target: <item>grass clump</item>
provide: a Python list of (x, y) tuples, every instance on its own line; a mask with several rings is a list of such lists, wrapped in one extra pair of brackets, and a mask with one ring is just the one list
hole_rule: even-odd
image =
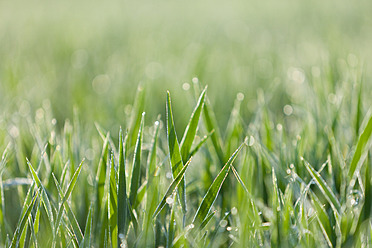
[[(247, 104), (241, 92), (236, 98), (226, 127), (222, 133), (206, 89), (197, 80), (192, 86), (194, 107), (171, 99), (171, 95), (167, 91), (165, 119), (160, 116), (152, 124), (145, 121), (145, 91), (140, 86), (128, 122), (117, 124), (118, 134), (113, 135), (98, 124), (96, 133), (84, 129), (77, 111), (73, 122), (66, 121), (62, 129), (57, 126), (48, 107), (41, 110), (43, 117), (35, 120), (28, 116), (28, 129), (11, 129), (1, 145), (3, 152), (0, 164), (0, 245), (8, 247), (256, 247), (329, 247), (368, 246), (372, 241), (371, 217), (372, 115), (362, 107), (371, 100), (363, 99), (361, 83), (336, 85), (325, 77), (323, 85), (309, 79), (300, 85), (310, 91), (293, 93), (293, 101), (283, 105), (283, 114), (271, 111), (270, 102), (274, 91), (258, 91), (257, 107), (248, 119), (242, 117)], [(194, 108), (182, 136), (176, 135), (181, 129), (175, 126), (175, 120)], [(184, 104), (184, 111), (172, 111), (172, 105)]]

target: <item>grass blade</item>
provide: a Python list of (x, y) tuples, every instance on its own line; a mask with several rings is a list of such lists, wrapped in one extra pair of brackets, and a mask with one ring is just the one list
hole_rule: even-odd
[(203, 106), (204, 106), (204, 101), (207, 88), (207, 86), (202, 92), (199, 98), (196, 106), (193, 111), (187, 126), (185, 130), (184, 135), (181, 141), (180, 146), (181, 155), (182, 157), (182, 161), (187, 161), (189, 156), (192, 144), (194, 140), (198, 125)]
[[(68, 201), (64, 201), (63, 205), (67, 213), (68, 219), (73, 229), (73, 233), (75, 238), (75, 242), (78, 243), (83, 239), (83, 235), (81, 231), (80, 227), (73, 212), (72, 211)], [(61, 187), (53, 173), (52, 174), (57, 190), (60, 198), (63, 199), (63, 193)]]
[(139, 85), (136, 92), (135, 101), (133, 105), (132, 114), (131, 112), (131, 117), (128, 134), (129, 135), (128, 139), (130, 147), (132, 147), (135, 145), (137, 138), (137, 134), (140, 128), (141, 124), (141, 116), (144, 110), (145, 102), (145, 90), (143, 86)]
[(207, 98), (206, 98), (203, 109), (204, 115), (205, 125), (208, 133), (213, 132), (211, 136), (212, 143), (215, 150), (220, 161), (221, 165), (224, 164), (224, 159), (225, 161), (223, 150), (224, 150), (222, 146), (222, 140), (217, 123), (217, 121), (214, 113)]
[(110, 185), (108, 193), (109, 193), (108, 200), (107, 205), (108, 203), (108, 212), (109, 234), (112, 244), (113, 248), (117, 246), (118, 229), (117, 228), (117, 214), (118, 210), (117, 205), (117, 188), (115, 167), (114, 160), (114, 155), (112, 152), (111, 156), (110, 169)]
[(226, 178), (230, 170), (230, 168), (235, 159), (245, 143), (242, 143), (231, 156), (227, 162), (221, 170), (215, 179), (205, 195), (197, 211), (193, 220), (193, 224), (200, 224), (204, 221), (217, 197), (222, 185)]
[(17, 226), (15, 233), (13, 237), (12, 242), (10, 247), (14, 248), (18, 246), (18, 244), (20, 236), (26, 227), (26, 224), (33, 208), (39, 193), (39, 191), (37, 191), (31, 202), (28, 206), (21, 219), (18, 225)]
[(132, 173), (130, 189), (129, 199), (132, 206), (134, 206), (137, 199), (137, 192), (140, 185), (141, 173), (141, 161), (142, 145), (144, 122), (145, 113), (142, 113), (142, 117), (140, 127), (138, 134), (135, 151), (134, 152), (134, 158), (133, 162)]
[(364, 159), (361, 160), (362, 154), (362, 152), (363, 154), (365, 149), (364, 149), (368, 142), (372, 133), (372, 113), (370, 113), (369, 119), (367, 124), (359, 138), (357, 144), (356, 149), (351, 162), (348, 174), (349, 178), (353, 177), (358, 165), (363, 163)]
[(54, 227), (54, 219), (52, 207), (45, 189), (40, 180), (36, 172), (30, 162), (27, 159), (27, 164), (31, 172), (33, 179), (35, 183), (38, 188), (41, 188), (41, 198), (47, 214), (49, 221), (50, 224), (52, 228), (53, 235), (53, 239), (56, 233)]
[(128, 215), (128, 208), (127, 204), (128, 200), (126, 189), (125, 163), (125, 145), (128, 136), (127, 133), (123, 141), (123, 133), (120, 127), (119, 138), (119, 143), (118, 172), (118, 187), (117, 191), (118, 205), (118, 210), (117, 208), (118, 216), (117, 224), (118, 226), (118, 244), (122, 243), (121, 242), (121, 236), (125, 237), (127, 230), (127, 226), (129, 222), (130, 217)]
[[(167, 91), (166, 117), (167, 121), (167, 129), (168, 145), (170, 154), (170, 158), (172, 173), (174, 179), (179, 174), (183, 167), (183, 163), (181, 154), (174, 125), (172, 110), (171, 103), (171, 98), (170, 93), (171, 92)], [(185, 213), (187, 212), (186, 201), (186, 182), (184, 177), (183, 177), (178, 188), (179, 196), (183, 212)]]
[(70, 196), (76, 184), (77, 179), (80, 174), (84, 160), (80, 163), (80, 164), (78, 168), (76, 170), (72, 178), (64, 195), (60, 204), (54, 228), (56, 233), (58, 232), (58, 230), (62, 216), (63, 212), (63, 208), (64, 202), (66, 202)]
[(341, 212), (341, 205), (340, 203), (329, 186), (327, 184), (320, 174), (306, 161), (304, 159), (304, 162), (305, 166), (309, 173), (324, 195), (333, 208), (333, 209), (337, 210), (338, 214), (342, 213)]
[(79, 246), (82, 247), (87, 247), (87, 248), (91, 247), (92, 235), (91, 233), (92, 229), (92, 218), (93, 206), (91, 203), (91, 206), (90, 206), (87, 218), (86, 223), (84, 234), (84, 238)]
[(180, 172), (170, 185), (167, 190), (164, 196), (161, 201), (158, 205), (153, 215), (153, 218), (157, 218), (156, 217), (160, 212), (162, 210), (166, 203), (166, 199), (173, 194), (173, 193), (176, 188), (180, 183), (185, 174), (186, 170), (188, 167), (191, 161), (191, 157), (183, 167)]

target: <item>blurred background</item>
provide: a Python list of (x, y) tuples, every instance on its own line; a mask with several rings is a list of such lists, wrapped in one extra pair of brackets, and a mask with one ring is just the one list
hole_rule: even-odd
[(146, 91), (146, 103), (147, 120), (153, 122), (158, 114), (165, 116), (166, 89), (171, 90), (175, 112), (176, 126), (183, 128), (192, 109), (189, 104), (193, 81), (198, 80), (209, 87), (208, 93), (221, 126), (225, 126), (236, 96), (240, 92), (245, 95), (243, 115), (249, 120), (257, 105), (257, 92), (270, 92), (272, 96), (267, 104), (273, 112), (283, 116), (283, 106), (306, 101), (306, 89), (317, 87), (311, 84), (324, 78), (330, 79), (332, 83), (326, 94), (337, 95), (334, 85), (346, 83), (365, 82), (364, 100), (371, 96), (372, 28), (372, 1), (296, 1), (292, 0), (276, 1), (208, 1), (149, 0), (137, 1), (40, 1), (0, 0), (0, 129), (7, 130), (11, 122), (17, 123), (25, 116), (40, 114), (39, 108), (50, 108), (58, 124), (62, 127), (66, 118), (72, 119), (74, 106), (87, 127), (94, 129), (94, 121), (109, 129), (117, 130), (119, 125), (126, 125), (137, 87), (141, 83)]

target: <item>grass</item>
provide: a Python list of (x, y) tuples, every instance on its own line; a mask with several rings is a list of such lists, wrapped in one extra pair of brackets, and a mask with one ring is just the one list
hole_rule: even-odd
[(371, 61), (370, 2), (347, 3), (314, 1), (311, 5), (287, 0), (280, 3), (253, 1), (175, 3), (170, 1), (131, 3), (91, 3), (81, 0), (73, 3), (28, 4), (18, 1), (0, 3), (0, 57), (0, 175), (0, 247), (330, 247), (369, 247), (372, 243), (371, 201), (372, 156)]
[[(259, 246), (311, 247), (316, 245), (335, 247), (368, 245), (371, 241), (371, 183), (370, 178), (372, 117), (369, 111), (365, 116), (359, 128), (355, 127), (355, 110), (339, 106), (336, 116), (323, 114), (318, 116), (308, 113), (307, 119), (287, 120), (274, 128), (270, 127), (270, 111), (264, 102), (248, 125), (239, 115), (242, 96), (238, 95), (228, 123), (225, 137), (220, 136), (206, 89), (195, 95), (195, 106), (180, 143), (176, 133), (172, 103), (169, 91), (166, 100), (167, 112), (166, 125), (159, 119), (149, 126), (145, 124), (144, 115), (139, 108), (133, 108), (133, 121), (129, 121), (127, 131), (119, 130), (118, 141), (97, 124), (96, 138), (82, 138), (78, 121), (73, 126), (67, 121), (62, 131), (53, 126), (42, 135), (43, 128), (54, 120), (46, 118), (38, 123), (30, 123), (32, 136), (37, 142), (31, 147), (29, 160), (22, 162), (17, 155), (31, 144), (21, 136), (13, 139), (4, 151), (1, 162), (1, 244), (9, 247), (80, 246), (89, 247), (93, 246), (114, 247), (121, 245), (131, 247), (156, 246), (172, 247)], [(95, 156), (85, 161), (80, 153), (82, 148), (96, 139), (99, 146), (93, 146)], [(358, 130), (350, 144), (337, 142), (338, 138), (344, 140), (343, 133), (346, 123), (351, 130)], [(296, 130), (301, 134), (294, 137), (290, 129), (295, 121), (300, 122)], [(317, 105), (323, 100), (315, 94), (313, 100)], [(197, 83), (193, 85), (195, 92), (200, 91), (201, 86)], [(288, 118), (296, 118), (298, 107)], [(320, 128), (324, 121), (333, 125)], [(354, 99), (344, 99), (343, 105)], [(137, 137), (135, 141), (130, 141), (129, 137)], [(310, 120), (324, 117), (316, 122)]]

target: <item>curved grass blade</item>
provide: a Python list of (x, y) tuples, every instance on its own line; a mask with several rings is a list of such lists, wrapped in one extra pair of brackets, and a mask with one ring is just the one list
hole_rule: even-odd
[(242, 143), (231, 156), (227, 162), (221, 170), (215, 179), (205, 195), (197, 211), (193, 220), (193, 224), (195, 225), (199, 225), (204, 221), (210, 210), (218, 195), (223, 183), (225, 180), (230, 170), (232, 164), (245, 143)]
[[(182, 170), (183, 164), (182, 158), (178, 141), (174, 125), (172, 110), (171, 103), (171, 98), (170, 93), (171, 92), (167, 91), (166, 117), (167, 121), (167, 130), (168, 144), (170, 155), (170, 159), (173, 178), (175, 178), (180, 172)], [(183, 212), (183, 213), (187, 213), (186, 200), (186, 182), (184, 177), (183, 177), (178, 188), (179, 196)]]
[(200, 117), (204, 103), (205, 96), (207, 88), (206, 86), (205, 88), (202, 92), (198, 100), (197, 104), (192, 113), (189, 121), (180, 144), (180, 148), (182, 159), (182, 161), (187, 161), (189, 156), (192, 144), (194, 140), (195, 136), (197, 130)]
[(191, 161), (191, 157), (183, 167), (180, 172), (170, 185), (167, 190), (164, 196), (161, 201), (158, 205), (153, 215), (153, 218), (157, 218), (156, 217), (160, 212), (162, 210), (166, 203), (166, 199), (173, 194), (173, 193), (176, 188), (180, 183), (185, 174), (186, 170), (188, 167)]
[(367, 124), (363, 131), (358, 140), (356, 149), (351, 162), (349, 170), (348, 175), (350, 179), (354, 176), (354, 174), (357, 169), (358, 166), (362, 164), (365, 158), (365, 155), (363, 159), (361, 159), (362, 156), (366, 149), (364, 149), (368, 142), (371, 136), (372, 132), (372, 113), (370, 113), (369, 119)]
[(304, 163), (306, 168), (313, 179), (320, 189), (323, 194), (326, 198), (333, 208), (333, 209), (337, 210), (338, 214), (342, 213), (341, 212), (341, 205), (337, 198), (336, 197), (333, 192), (322, 177), (308, 162), (304, 160)]
[(130, 189), (129, 199), (132, 206), (134, 206), (137, 199), (137, 192), (140, 185), (141, 169), (141, 161), (142, 145), (144, 122), (145, 113), (142, 113), (142, 117), (140, 127), (138, 134), (135, 151), (134, 152), (134, 158), (133, 162), (132, 173)]

